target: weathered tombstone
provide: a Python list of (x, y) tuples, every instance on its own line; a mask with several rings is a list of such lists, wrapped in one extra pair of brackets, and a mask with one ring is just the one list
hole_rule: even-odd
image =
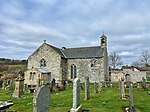
[(90, 85), (89, 81), (89, 77), (85, 77), (85, 100), (89, 100), (90, 98), (90, 92), (89, 83)]
[(124, 80), (125, 79), (121, 78), (121, 96), (123, 100), (125, 98), (125, 94), (124, 85)]
[(99, 93), (100, 92), (102, 87), (102, 83), (99, 79), (98, 88)]
[(9, 90), (12, 90), (12, 86), (13, 80), (10, 80), (9, 85)]
[(73, 106), (71, 110), (69, 111), (72, 112), (82, 112), (80, 102), (80, 80), (77, 78), (75, 78), (73, 82)]
[(33, 100), (33, 112), (49, 112), (50, 97), (50, 92), (49, 85), (45, 84), (47, 85), (43, 85), (39, 87), (35, 93)]
[(146, 80), (143, 76), (142, 81), (142, 88), (145, 89), (146, 89)]
[(129, 87), (129, 86), (132, 81), (131, 82), (131, 78), (130, 74), (126, 74), (125, 76), (126, 80), (126, 86)]
[(121, 95), (121, 82), (122, 81), (118, 80), (118, 91)]
[(136, 110), (134, 104), (134, 98), (133, 93), (134, 95), (133, 90), (133, 85), (131, 84), (129, 84), (129, 90), (130, 100), (130, 104), (129, 108), (130, 112), (136, 112)]
[(96, 94), (98, 92), (97, 87), (97, 85), (95, 81), (94, 84), (94, 94)]
[(50, 82), (50, 74), (47, 74), (47, 78), (45, 84), (37, 88), (37, 89), (34, 95), (33, 102), (33, 112), (49, 112), (50, 98), (50, 90), (49, 86)]
[(27, 88), (27, 84), (26, 85), (25, 83), (23, 88), (25, 92)]
[(23, 83), (24, 79), (22, 77), (20, 73), (19, 75), (15, 81), (15, 89), (13, 93), (12, 97), (18, 98), (22, 96), (24, 94), (23, 89)]
[(55, 90), (56, 88), (56, 83), (54, 77), (51, 83), (51, 91)]
[(7, 86), (7, 82), (4, 78), (3, 83), (3, 87), (1, 88), (5, 90)]

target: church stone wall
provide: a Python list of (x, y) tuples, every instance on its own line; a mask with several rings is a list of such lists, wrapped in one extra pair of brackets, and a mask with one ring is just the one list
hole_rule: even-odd
[[(71, 65), (76, 65), (77, 71), (77, 76), (80, 80), (81, 82), (85, 82), (85, 77), (88, 76), (91, 83), (96, 82), (94, 81), (98, 82), (99, 80), (104, 81), (104, 65), (103, 67), (104, 63), (103, 58), (91, 58), (87, 59), (68, 59), (68, 69), (67, 78), (70, 79)], [(91, 68), (91, 62), (94, 60), (96, 60), (96, 62)]]
[(49, 71), (51, 72), (51, 81), (54, 77), (56, 80), (56, 81), (61, 80), (62, 76), (62, 70), (60, 66), (61, 66), (61, 56), (51, 47), (46, 44), (43, 44), (40, 48), (35, 51), (30, 57), (29, 55), (28, 62), (28, 69), (40, 67), (40, 61), (41, 59), (45, 59), (46, 61), (46, 66), (45, 68)]

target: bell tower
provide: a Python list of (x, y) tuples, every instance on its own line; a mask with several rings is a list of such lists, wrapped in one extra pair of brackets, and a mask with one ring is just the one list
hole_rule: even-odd
[(101, 48), (106, 48), (107, 46), (107, 38), (104, 34), (100, 37), (101, 39)]

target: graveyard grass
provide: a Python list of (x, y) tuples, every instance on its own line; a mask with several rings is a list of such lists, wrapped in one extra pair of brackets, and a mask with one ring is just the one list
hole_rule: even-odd
[[(84, 100), (84, 90), (81, 90), (81, 96), (80, 98), (83, 111), (84, 110), (89, 110), (89, 112), (122, 112), (122, 107), (124, 106), (128, 106), (129, 104), (129, 100), (121, 100), (119, 97), (118, 89), (117, 86), (112, 88), (107, 88), (103, 87), (101, 93), (94, 94), (94, 87), (92, 83), (90, 86), (90, 95), (91, 99), (87, 101)], [(11, 95), (13, 91), (7, 90), (1, 90), (0, 88), (0, 101), (3, 101), (12, 100), (14, 104), (13, 106), (9, 108), (9, 112), (32, 112), (32, 104), (33, 94), (28, 92), (28, 90), (26, 91), (24, 96), (20, 98), (16, 99), (17, 98), (12, 98)], [(56, 92), (51, 93), (50, 100), (50, 112), (67, 112), (71, 109), (72, 105), (72, 85), (68, 87), (67, 87), (66, 91), (62, 91)], [(150, 99), (150, 95), (148, 95), (146, 90), (135, 88), (134, 89), (134, 99), (135, 107), (137, 108), (138, 112), (149, 112), (150, 110), (150, 105), (149, 107)], [(126, 88), (126, 94), (130, 94), (128, 92), (128, 88)], [(150, 88), (148, 88), (149, 89), (150, 91)]]

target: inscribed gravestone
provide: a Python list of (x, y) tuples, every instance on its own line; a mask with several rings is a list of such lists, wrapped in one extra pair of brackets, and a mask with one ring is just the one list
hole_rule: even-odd
[(124, 87), (124, 80), (125, 79), (121, 78), (121, 92), (122, 100), (125, 96), (125, 92)]
[(89, 77), (85, 77), (85, 100), (89, 100), (90, 98), (90, 94), (89, 81)]
[(69, 111), (72, 112), (81, 112), (82, 110), (81, 111), (80, 100), (80, 80), (77, 78), (75, 78), (73, 82), (73, 106), (71, 110)]
[(15, 89), (12, 96), (13, 97), (17, 98), (22, 96), (24, 94), (23, 91), (23, 84), (24, 86), (23, 82), (24, 80), (20, 74), (19, 75), (15, 81)]
[(33, 100), (33, 112), (49, 112), (50, 97), (50, 92), (49, 85), (47, 84), (45, 85), (41, 85), (43, 86), (39, 87), (35, 93)]
[(143, 76), (142, 81), (142, 88), (145, 89), (146, 89), (146, 80)]
[(94, 84), (94, 94), (96, 94), (98, 92), (97, 87), (97, 85), (95, 81)]
[(133, 85), (131, 84), (129, 84), (129, 88), (130, 100), (130, 104), (129, 108), (131, 112), (136, 112), (136, 110), (134, 106), (134, 100), (133, 96), (134, 98), (133, 93)]

